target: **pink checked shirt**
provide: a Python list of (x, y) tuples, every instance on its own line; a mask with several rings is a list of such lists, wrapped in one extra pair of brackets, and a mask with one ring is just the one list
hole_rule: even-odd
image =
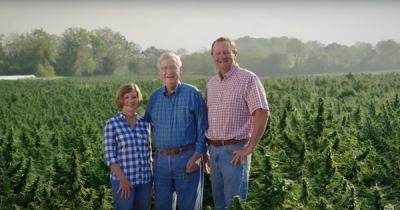
[(205, 95), (205, 99), (208, 111), (208, 117), (209, 127), (206, 133), (206, 138), (213, 140), (244, 139), (249, 139), (253, 130), (252, 121), (252, 113), (259, 108), (269, 110), (268, 104), (263, 86), (258, 78), (254, 73), (239, 67), (236, 63), (230, 71), (225, 74), (223, 78), (218, 74), (212, 78), (211, 78), (206, 87)]

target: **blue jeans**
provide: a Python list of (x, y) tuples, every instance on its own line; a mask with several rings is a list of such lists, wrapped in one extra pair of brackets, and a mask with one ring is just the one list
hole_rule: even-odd
[(185, 171), (187, 162), (194, 153), (194, 149), (175, 155), (163, 155), (156, 151), (155, 157), (154, 178), (155, 200), (155, 210), (169, 210), (176, 209), (176, 203), (179, 209), (186, 210), (202, 210), (203, 176), (202, 169), (201, 167), (192, 173), (187, 174)]
[(117, 210), (149, 210), (150, 208), (151, 194), (152, 183), (150, 182), (146, 184), (142, 184), (136, 185), (130, 189), (129, 195), (127, 199), (121, 197), (121, 194), (118, 193), (119, 185), (120, 185), (120, 181), (111, 179), (112, 190), (112, 194), (114, 205), (114, 209)]
[(243, 147), (247, 142), (240, 143), (216, 147), (211, 145), (209, 146), (211, 166), (211, 181), (214, 206), (216, 210), (220, 210), (227, 209), (232, 203), (232, 198), (237, 195), (240, 196), (241, 200), (244, 202), (247, 196), (249, 175), (251, 160), (251, 155), (246, 156), (245, 160), (243, 165), (239, 163), (240, 164), (234, 165), (230, 163), (233, 157), (233, 152), (238, 149)]

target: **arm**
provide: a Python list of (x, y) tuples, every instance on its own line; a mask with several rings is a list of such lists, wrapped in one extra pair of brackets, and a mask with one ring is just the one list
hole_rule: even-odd
[(195, 96), (196, 98), (196, 110), (195, 108), (197, 134), (196, 151), (193, 155), (189, 160), (186, 166), (186, 172), (190, 173), (197, 169), (199, 167), (203, 153), (206, 152), (205, 137), (205, 131), (207, 130), (208, 126), (208, 121), (205, 106), (204, 100), (199, 92), (197, 92)]
[(106, 124), (104, 128), (104, 154), (107, 164), (110, 168), (112, 172), (114, 172), (120, 181), (120, 186), (118, 190), (119, 193), (121, 193), (121, 197), (126, 198), (129, 196), (129, 189), (131, 186), (131, 184), (124, 174), (118, 163), (118, 158), (116, 155), (116, 151), (117, 145), (116, 145), (114, 133), (115, 133), (112, 123), (106, 123)]
[(126, 198), (125, 199), (129, 197), (130, 188), (132, 188), (132, 186), (131, 182), (127, 179), (122, 170), (118, 164), (115, 163), (110, 166), (110, 167), (113, 172), (114, 172), (120, 181), (120, 185), (118, 191), (118, 193), (120, 193), (122, 198)]
[(244, 157), (249, 154), (251, 154), (260, 140), (266, 128), (267, 123), (269, 115), (269, 111), (260, 108), (260, 109), (255, 110), (253, 113), (253, 128), (254, 128), (250, 138), (249, 142), (245, 147), (238, 150), (234, 151), (234, 156), (231, 161), (231, 163), (235, 165), (240, 162), (241, 163), (245, 162), (244, 161)]

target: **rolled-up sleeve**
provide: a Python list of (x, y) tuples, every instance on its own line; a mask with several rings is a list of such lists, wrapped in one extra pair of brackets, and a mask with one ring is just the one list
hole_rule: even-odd
[(116, 147), (115, 134), (114, 127), (111, 122), (106, 122), (103, 132), (104, 134), (104, 139), (103, 143), (104, 151), (104, 157), (108, 166), (110, 166), (115, 163), (118, 163)]

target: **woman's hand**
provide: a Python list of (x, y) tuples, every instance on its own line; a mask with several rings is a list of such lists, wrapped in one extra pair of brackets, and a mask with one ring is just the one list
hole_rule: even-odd
[(120, 193), (122, 198), (127, 199), (129, 197), (130, 189), (133, 187), (130, 181), (124, 177), (124, 178), (120, 180), (120, 185), (118, 191), (118, 193)]

